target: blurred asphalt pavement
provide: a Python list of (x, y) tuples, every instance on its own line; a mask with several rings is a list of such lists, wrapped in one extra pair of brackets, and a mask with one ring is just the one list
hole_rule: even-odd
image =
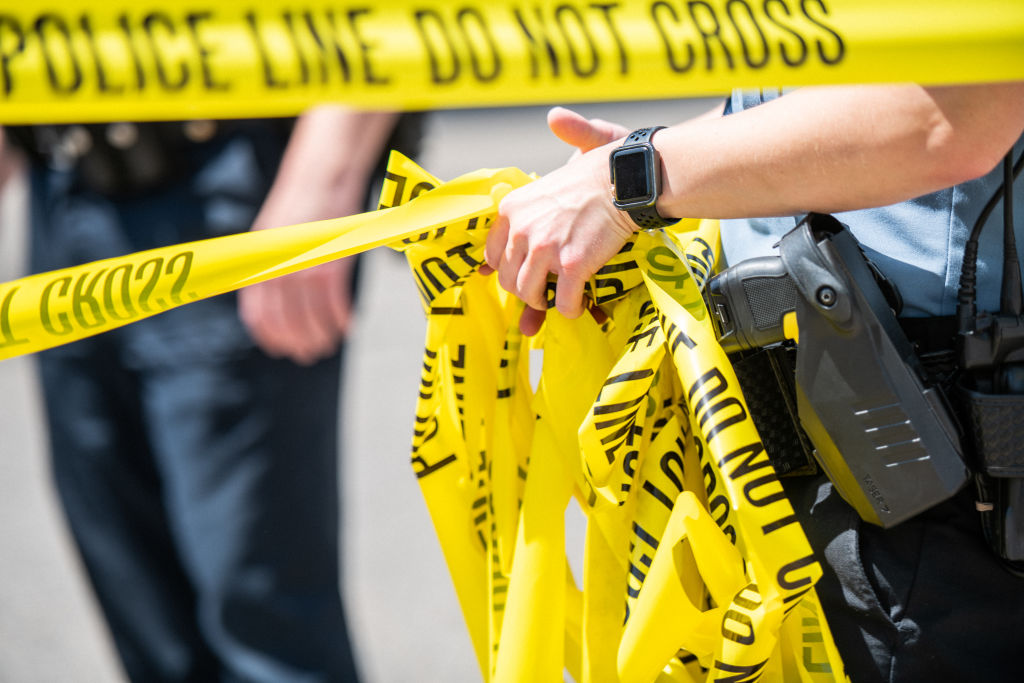
[[(343, 435), (342, 471), (344, 555), (343, 591), (359, 664), (367, 683), (480, 681), (480, 676), (440, 549), (407, 459), (420, 371), (424, 320), (411, 279), (401, 256), (380, 248), (366, 257), (359, 325), (349, 347), (341, 420)], [(32, 357), (0, 361), (0, 683), (116, 683), (124, 680), (68, 539), (50, 484), (39, 392), (34, 379)], [(420, 162), (442, 180), (479, 168), (513, 166), (543, 175), (566, 161), (570, 150), (546, 130), (545, 106), (497, 110), (460, 110), (431, 114)], [(634, 127), (673, 123), (708, 109), (712, 100), (690, 100), (577, 106), (581, 112)], [(24, 182), (17, 178), (0, 197), (0, 282), (20, 276), (24, 257)]]

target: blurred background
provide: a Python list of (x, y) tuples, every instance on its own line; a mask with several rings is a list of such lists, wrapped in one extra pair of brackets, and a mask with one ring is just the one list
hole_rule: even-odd
[[(341, 582), (358, 662), (366, 683), (481, 680), (446, 567), (407, 457), (420, 372), (424, 318), (402, 256), (381, 248), (365, 257), (358, 327), (349, 343), (341, 409), (344, 566)], [(0, 682), (116, 682), (124, 680), (74, 554), (50, 484), (39, 391), (35, 383), (31, 356), (0, 361)], [(545, 106), (508, 109), (460, 110), (432, 113), (428, 122), (420, 164), (443, 180), (477, 168), (516, 166), (528, 172), (546, 173), (565, 162), (571, 150), (547, 131)], [(596, 104), (573, 107), (586, 115), (621, 123), (629, 128), (673, 123), (710, 109), (718, 100), (693, 99), (655, 102)], [(24, 178), (14, 177), (0, 195), (0, 282), (22, 276), (24, 267), (26, 203)], [(581, 551), (570, 532), (570, 557)]]

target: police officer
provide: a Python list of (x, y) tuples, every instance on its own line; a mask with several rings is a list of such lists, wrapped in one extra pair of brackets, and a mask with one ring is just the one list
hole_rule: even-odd
[[(932, 318), (953, 314), (966, 236), (1001, 177), (997, 164), (1014, 145), (1019, 156), (1024, 125), (1024, 82), (985, 85), (927, 88), (912, 85), (806, 88), (787, 93), (736, 93), (723, 110), (661, 130), (639, 132), (660, 154), (661, 189), (644, 209), (620, 210), (613, 205), (608, 180), (609, 157), (629, 131), (602, 121), (589, 121), (563, 108), (548, 114), (553, 133), (582, 152), (563, 167), (504, 198), (485, 253), (501, 284), (530, 305), (519, 324), (529, 334), (543, 323), (547, 275), (557, 274), (556, 305), (569, 318), (582, 314), (583, 283), (620, 248), (634, 230), (678, 217), (725, 218), (721, 237), (728, 262), (772, 254), (771, 247), (805, 212), (840, 213), (871, 257), (904, 294), (904, 315)], [(852, 681), (1017, 680), (1018, 634), (1024, 631), (1024, 580), (1006, 571), (982, 537), (970, 490), (888, 531), (862, 523), (823, 477), (784, 478), (786, 489), (825, 570), (818, 592)], [(980, 307), (995, 310), (999, 287), (1001, 230), (989, 229), (981, 249), (979, 276)], [(633, 184), (638, 195), (658, 185), (641, 177)]]
[[(354, 262), (344, 260), (257, 287), (240, 295), (230, 294), (189, 304), (119, 329), (39, 354), (50, 434), (54, 479), (73, 535), (128, 677), (134, 681), (353, 681), (357, 676), (339, 589), (338, 411), (343, 339), (351, 323)], [(395, 145), (411, 153), (417, 126), (411, 117), (323, 106), (292, 120), (205, 121), (47, 126), (13, 129), (31, 154), (32, 269), (45, 271), (152, 248), (244, 231), (344, 215), (365, 210), (372, 178), (382, 174), (382, 152)]]

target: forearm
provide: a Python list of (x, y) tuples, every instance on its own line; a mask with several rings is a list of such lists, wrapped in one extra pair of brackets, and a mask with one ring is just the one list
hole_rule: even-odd
[(988, 172), (1018, 137), (1024, 124), (1024, 86), (1019, 84), (927, 89), (916, 86), (874, 86), (801, 89), (759, 107), (722, 118), (693, 120), (659, 132), (654, 140), (663, 160), (663, 193), (657, 209), (664, 215), (717, 218), (786, 215), (811, 211), (831, 212), (890, 204), (946, 187)]
[(334, 105), (325, 105), (307, 111), (297, 122), (276, 178), (256, 222), (256, 227), (272, 227), (283, 219), (289, 222), (301, 222), (350, 214), (360, 210), (366, 184), (377, 163), (382, 150), (399, 114), (391, 112), (357, 111)]

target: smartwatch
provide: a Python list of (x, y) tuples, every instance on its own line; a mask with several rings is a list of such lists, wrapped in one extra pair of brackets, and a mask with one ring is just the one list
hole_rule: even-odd
[(665, 126), (657, 126), (635, 130), (629, 135), (621, 146), (612, 151), (610, 158), (610, 166), (613, 203), (616, 208), (627, 212), (633, 221), (642, 229), (660, 228), (673, 224), (679, 220), (661, 216), (655, 206), (661, 191), (661, 172), (660, 155), (651, 142), (652, 135)]

